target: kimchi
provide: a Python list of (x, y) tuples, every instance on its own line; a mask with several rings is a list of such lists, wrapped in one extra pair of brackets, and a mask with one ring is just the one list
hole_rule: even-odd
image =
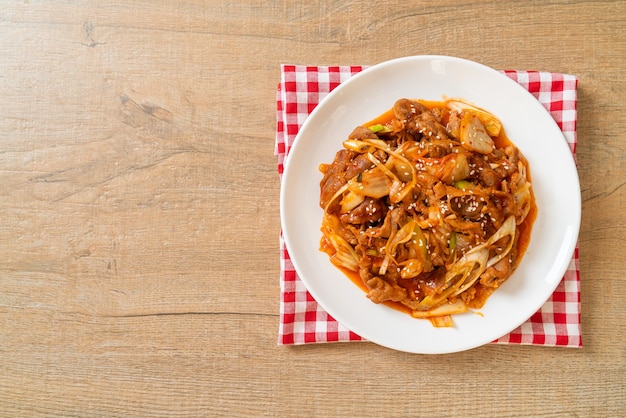
[(505, 135), (501, 122), (492, 114), (460, 99), (439, 102), (399, 99), (392, 109), (373, 121), (357, 127), (347, 138), (331, 163), (321, 165), (320, 204), (324, 211), (322, 227), (321, 249), (328, 254), (332, 263), (343, 271), (364, 290), (372, 302), (386, 304), (409, 313), (416, 318), (429, 318), (435, 326), (452, 326), (451, 315), (482, 307), (489, 295), (511, 276), (521, 259), (529, 238), (536, 211), (528, 164), (519, 150)]

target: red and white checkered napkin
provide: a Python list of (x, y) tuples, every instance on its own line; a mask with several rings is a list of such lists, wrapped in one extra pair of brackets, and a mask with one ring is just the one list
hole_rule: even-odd
[[(281, 78), (277, 94), (277, 127), (275, 152), (278, 158), (278, 172), (282, 178), (283, 164), (301, 126), (309, 114), (324, 97), (342, 82), (366, 68), (362, 66), (316, 66), (282, 65)], [(344, 341), (362, 341), (363, 339), (339, 323), (321, 308), (309, 293), (295, 271), (281, 234), (280, 241), (280, 312), (279, 343), (284, 345)], [(577, 246), (565, 275), (550, 299), (526, 322), (509, 334), (493, 341), (502, 344), (531, 344), (536, 345), (578, 347), (582, 346), (580, 312), (580, 278)], [(576, 156), (577, 78), (572, 75), (532, 71), (502, 71), (509, 77), (530, 91), (551, 114), (563, 132), (574, 156)]]

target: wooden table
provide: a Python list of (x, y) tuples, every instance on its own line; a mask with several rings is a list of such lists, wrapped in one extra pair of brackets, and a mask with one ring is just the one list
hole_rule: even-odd
[[(0, 416), (569, 416), (626, 416), (626, 282), (624, 278), (625, 208), (626, 56), (626, 3), (605, 1), (499, 2), (444, 0), (438, 2), (250, 1), (114, 1), (106, 2), (5, 2), (0, 13), (0, 246)], [(421, 54), (444, 54), (473, 59), (498, 69), (534, 69), (569, 73), (579, 76), (578, 160), (583, 202), (580, 248), (584, 349), (492, 345), (452, 355), (424, 356), (392, 351), (369, 343), (326, 344), (294, 347), (277, 346), (279, 299), (279, 182), (274, 154), (275, 100), (280, 64), (374, 64), (391, 58)]]

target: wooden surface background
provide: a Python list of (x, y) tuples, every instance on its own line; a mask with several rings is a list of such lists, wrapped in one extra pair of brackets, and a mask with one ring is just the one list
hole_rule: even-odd
[[(626, 283), (624, 277), (626, 146), (626, 3), (613, 1), (331, 1), (8, 1), (1, 4), (0, 23), (0, 416), (527, 416), (572, 417), (626, 416)], [(418, 54), (445, 54), (476, 60), (498, 69), (533, 69), (576, 74), (579, 81), (578, 157), (583, 203), (580, 248), (584, 349), (492, 345), (457, 354), (437, 356), (411, 355), (364, 343), (277, 347), (279, 300), (279, 183), (274, 154), (275, 96), (280, 64), (373, 64), (396, 57)]]

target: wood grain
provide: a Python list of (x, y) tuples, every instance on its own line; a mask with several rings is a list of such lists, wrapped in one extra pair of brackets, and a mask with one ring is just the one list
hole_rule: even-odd
[[(6, 2), (0, 15), (0, 250), (0, 416), (169, 416), (626, 416), (626, 314), (622, 302), (626, 296), (621, 246), (626, 240), (624, 221), (626, 101), (626, 37), (626, 4), (612, 1), (539, 1), (517, 2), (473, 1), (405, 2), (279, 1), (115, 1), (107, 2)], [(369, 343), (277, 347), (279, 285), (278, 281), (279, 185), (274, 154), (275, 95), (280, 63), (317, 64), (368, 64), (412, 54), (447, 54), (472, 59), (500, 69), (531, 69), (571, 73), (579, 76), (578, 160), (583, 202), (580, 242), (584, 349), (490, 346), (452, 355), (418, 356), (391, 351)]]

